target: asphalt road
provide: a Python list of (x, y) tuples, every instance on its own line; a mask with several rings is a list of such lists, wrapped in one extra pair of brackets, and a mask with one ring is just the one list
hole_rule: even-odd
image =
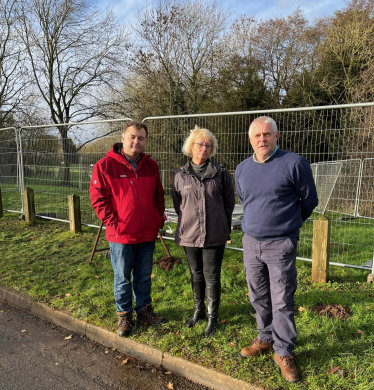
[(166, 389), (189, 390), (207, 390), (207, 388), (183, 378), (167, 372), (161, 367), (155, 367), (119, 352), (96, 343), (82, 336), (55, 325), (50, 322), (31, 315), (29, 312), (21, 310), (0, 301), (0, 390), (78, 390), (82, 389), (97, 390), (115, 389), (128, 390), (151, 390)]

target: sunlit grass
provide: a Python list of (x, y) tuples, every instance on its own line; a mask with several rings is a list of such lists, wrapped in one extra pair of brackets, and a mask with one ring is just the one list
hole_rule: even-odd
[[(374, 337), (372, 320), (374, 313), (374, 286), (365, 282), (368, 272), (344, 268), (330, 267), (330, 283), (318, 284), (311, 282), (311, 264), (299, 261), (297, 265), (298, 273), (298, 286), (295, 311), (298, 339), (296, 350), (301, 377), (301, 382), (297, 384), (287, 384), (280, 375), (269, 355), (249, 360), (240, 357), (239, 350), (257, 336), (253, 307), (249, 304), (248, 292), (243, 268), (242, 251), (226, 250), (222, 270), (222, 297), (219, 332), (213, 337), (206, 340), (202, 335), (206, 325), (205, 320), (190, 330), (183, 325), (192, 313), (193, 305), (189, 271), (183, 249), (170, 241), (166, 241), (172, 255), (182, 258), (182, 263), (169, 272), (163, 271), (156, 265), (153, 272), (152, 295), (156, 311), (170, 319), (169, 323), (156, 327), (136, 327), (131, 338), (137, 341), (209, 367), (213, 367), (229, 375), (273, 389), (372, 389), (374, 367)], [(52, 221), (38, 220), (35, 226), (28, 227), (13, 214), (5, 213), (4, 218), (0, 219), (0, 285), (26, 294), (35, 301), (44, 302), (52, 307), (70, 312), (74, 317), (107, 328), (115, 333), (117, 323), (112, 286), (113, 274), (110, 261), (100, 254), (95, 254), (92, 266), (87, 265), (97, 230), (83, 227), (83, 233), (75, 235), (69, 232), (69, 225)], [(319, 316), (312, 310), (317, 303), (341, 304), (350, 308), (354, 316), (345, 321)], [(303, 245), (311, 250), (311, 224), (306, 224)], [(232, 233), (232, 246), (240, 245), (242, 234), (239, 230)], [(166, 254), (160, 242), (156, 246), (154, 261)], [(338, 374), (327, 374), (330, 369), (339, 366)], [(99, 247), (107, 246), (103, 235)], [(357, 233), (358, 241), (361, 233)]]

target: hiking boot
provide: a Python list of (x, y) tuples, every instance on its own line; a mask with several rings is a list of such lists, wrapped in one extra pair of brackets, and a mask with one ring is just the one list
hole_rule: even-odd
[(240, 353), (242, 357), (250, 357), (259, 355), (260, 353), (265, 354), (273, 351), (273, 344), (264, 342), (256, 338), (253, 343), (249, 346), (242, 348), (242, 349)]
[(284, 377), (286, 381), (291, 382), (293, 383), (298, 381), (299, 379), (299, 374), (296, 365), (294, 356), (281, 356), (276, 353), (274, 355), (274, 361), (276, 365), (280, 368), (282, 376)]
[(132, 319), (132, 313), (128, 312), (125, 312), (117, 315), (119, 320), (117, 330), (118, 334), (122, 337), (131, 335), (130, 334), (133, 326)]
[(152, 304), (148, 304), (142, 311), (137, 314), (137, 322), (144, 325), (155, 325), (162, 324), (168, 322), (166, 318), (159, 316), (153, 311)]

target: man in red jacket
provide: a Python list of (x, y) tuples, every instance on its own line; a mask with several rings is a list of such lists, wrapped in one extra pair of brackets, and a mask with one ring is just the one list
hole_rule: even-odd
[(133, 326), (132, 317), (132, 293), (135, 299), (135, 310), (138, 322), (153, 325), (168, 322), (165, 318), (156, 315), (152, 308), (151, 291), (151, 278), (154, 248), (159, 229), (164, 225), (163, 214), (165, 209), (164, 194), (157, 163), (144, 153), (148, 131), (146, 124), (141, 122), (131, 121), (124, 126), (121, 139), (122, 143), (114, 144), (112, 150), (108, 152), (106, 157), (98, 161), (94, 167), (90, 187), (91, 203), (98, 217), (106, 226), (106, 237), (109, 243), (114, 274), (114, 293), (119, 320), (117, 333), (121, 336), (128, 336)]

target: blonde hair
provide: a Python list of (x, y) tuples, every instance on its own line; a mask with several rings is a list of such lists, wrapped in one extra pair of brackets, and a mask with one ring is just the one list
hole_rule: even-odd
[(193, 146), (198, 139), (202, 139), (206, 141), (208, 141), (212, 144), (212, 148), (210, 151), (209, 157), (210, 157), (214, 156), (218, 148), (218, 142), (216, 138), (211, 131), (207, 130), (208, 129), (203, 129), (196, 125), (195, 124), (195, 129), (191, 131), (190, 135), (188, 136), (183, 145), (182, 149), (182, 153), (187, 156), (192, 157), (192, 153), (191, 151)]
[(273, 118), (272, 118), (268, 116), (259, 116), (261, 117), (257, 117), (254, 121), (253, 120), (249, 128), (248, 134), (249, 136), (251, 135), (251, 131), (253, 128), (255, 126), (259, 124), (270, 124), (272, 129), (276, 135), (277, 131), (278, 133), (277, 125)]

